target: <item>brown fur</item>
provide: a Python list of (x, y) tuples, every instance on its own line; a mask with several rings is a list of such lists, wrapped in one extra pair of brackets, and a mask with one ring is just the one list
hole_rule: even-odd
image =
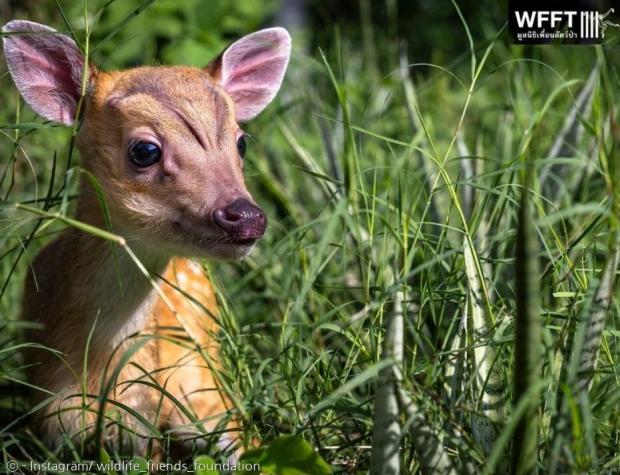
[[(113, 231), (125, 237), (129, 246), (151, 273), (165, 277), (156, 280), (174, 309), (168, 307), (124, 250), (117, 246), (118, 263), (114, 258), (110, 242), (74, 229), (67, 230), (36, 257), (24, 288), (23, 319), (39, 323), (40, 327), (28, 333), (28, 340), (61, 352), (53, 356), (49, 350), (35, 349), (28, 353), (30, 380), (40, 388), (39, 403), (56, 394), (39, 414), (45, 436), (59, 445), (63, 432), (77, 439), (92, 434), (103, 380), (109, 379), (125, 353), (145, 335), (151, 335), (120, 372), (105, 408), (119, 410), (124, 424), (143, 436), (149, 436), (147, 428), (118, 404), (134, 409), (158, 429), (170, 429), (181, 436), (211, 430), (232, 406), (219, 389), (210, 365), (217, 359), (217, 347), (212, 336), (218, 331), (217, 306), (212, 287), (198, 264), (171, 256), (239, 257), (248, 253), (251, 247), (233, 246), (215, 234), (209, 221), (210, 211), (239, 197), (251, 198), (245, 187), (235, 143), (240, 130), (235, 120), (234, 103), (203, 70), (183, 67), (158, 67), (97, 74), (88, 98), (84, 122), (77, 141), (84, 165), (100, 182), (112, 219)], [(143, 173), (129, 168), (126, 143), (132, 136), (155, 134), (166, 142), (168, 156), (164, 166)], [(76, 218), (99, 227), (105, 227), (99, 200), (88, 180), (84, 180)], [(161, 385), (204, 425), (192, 428), (191, 419), (148, 382)], [(86, 369), (83, 364), (88, 338), (92, 330)], [(105, 436), (113, 439), (117, 431), (111, 425)]]

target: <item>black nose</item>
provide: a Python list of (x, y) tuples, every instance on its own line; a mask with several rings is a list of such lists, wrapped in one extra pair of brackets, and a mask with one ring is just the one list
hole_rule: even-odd
[(225, 207), (217, 209), (213, 212), (213, 216), (214, 222), (234, 240), (239, 241), (255, 240), (263, 236), (267, 223), (266, 217), (262, 210), (244, 198), (239, 198)]

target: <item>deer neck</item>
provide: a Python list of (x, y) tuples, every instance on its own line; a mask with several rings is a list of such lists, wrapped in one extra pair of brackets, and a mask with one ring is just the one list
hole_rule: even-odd
[[(71, 301), (77, 302), (77, 310), (89, 332), (94, 327), (93, 344), (97, 346), (115, 346), (128, 336), (144, 328), (151, 308), (156, 298), (156, 292), (153, 283), (158, 280), (156, 276), (163, 274), (171, 258), (155, 251), (127, 233), (121, 224), (113, 223), (112, 232), (125, 238), (127, 248), (132, 251), (133, 256), (123, 247), (97, 236), (80, 231), (71, 231), (73, 240), (76, 245), (72, 247), (71, 252), (73, 263), (73, 286), (75, 293)], [(77, 219), (102, 229), (106, 229), (103, 213), (91, 194), (82, 195), (77, 214)], [(145, 270), (154, 278), (150, 280), (145, 274)]]

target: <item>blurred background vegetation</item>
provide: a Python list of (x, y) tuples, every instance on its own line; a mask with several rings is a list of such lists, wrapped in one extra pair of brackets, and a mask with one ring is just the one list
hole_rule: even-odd
[[(526, 277), (537, 281), (539, 349), (526, 345), (526, 351), (544, 354), (534, 382), (543, 388), (531, 398), (540, 420), (532, 462), (542, 470), (614, 473), (620, 465), (620, 349), (617, 302), (610, 303), (591, 390), (580, 393), (573, 362), (582, 355), (573, 345), (588, 320), (599, 284), (614, 278), (600, 274), (617, 247), (616, 191), (617, 171), (618, 36), (610, 31), (605, 46), (514, 46), (503, 29), (507, 12), (503, 2), (410, 0), (283, 1), (216, 0), (90, 1), (77, 1), (0, 1), (2, 20), (25, 18), (69, 31), (83, 44), (85, 23), (91, 26), (92, 61), (104, 69), (163, 64), (205, 65), (232, 40), (262, 27), (277, 24), (290, 28), (296, 48), (278, 101), (246, 127), (251, 139), (245, 168), (248, 185), (269, 216), (270, 230), (253, 255), (241, 263), (208, 263), (222, 302), (224, 377), (243, 405), (245, 438), (267, 443), (280, 434), (294, 433), (305, 437), (335, 469), (353, 473), (369, 470), (376, 391), (385, 327), (396, 303), (404, 308), (402, 384), (408, 399), (407, 411), (399, 416), (403, 427), (399, 465), (404, 473), (429, 472), (418, 435), (438, 441), (456, 473), (478, 473), (504, 467), (517, 419), (513, 410), (519, 367), (515, 365), (517, 301), (530, 301), (514, 258), (520, 242), (532, 238), (541, 273)], [(53, 221), (30, 237), (38, 217), (0, 210), (0, 375), (1, 379), (0, 442), (3, 454), (23, 460), (49, 457), (25, 426), (28, 387), (21, 382), (19, 302), (28, 259), (63, 226)], [(0, 78), (0, 198), (4, 203), (31, 202), (46, 195), (57, 156), (55, 191), (67, 177), (65, 204), (75, 198), (77, 181), (66, 169), (71, 130), (42, 123), (20, 100), (6, 72)], [(523, 193), (532, 198), (531, 231), (524, 231), (519, 216)], [(494, 383), (494, 406), (488, 409), (487, 384)], [(523, 181), (526, 164), (535, 171), (531, 183)], [(51, 209), (70, 213), (60, 199)], [(428, 464), (444, 474), (441, 460)], [(481, 275), (487, 291), (481, 296)]]

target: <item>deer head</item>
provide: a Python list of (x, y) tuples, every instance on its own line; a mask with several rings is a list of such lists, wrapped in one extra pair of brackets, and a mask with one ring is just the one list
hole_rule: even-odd
[[(229, 258), (246, 256), (266, 229), (266, 216), (255, 204), (245, 185), (242, 172), (246, 144), (241, 124), (256, 116), (271, 102), (280, 87), (290, 57), (291, 41), (286, 29), (268, 28), (248, 35), (235, 42), (203, 69), (179, 66), (140, 67), (123, 71), (104, 72), (91, 65), (86, 69), (83, 53), (71, 38), (43, 25), (27, 21), (12, 21), (4, 26), (4, 50), (9, 70), (18, 89), (31, 108), (46, 119), (68, 125), (74, 125), (82, 91), (85, 85), (84, 108), (77, 140), (84, 167), (94, 174), (103, 189), (115, 231), (164, 254)], [(96, 222), (102, 211), (85, 185), (79, 208), (79, 219)]]

